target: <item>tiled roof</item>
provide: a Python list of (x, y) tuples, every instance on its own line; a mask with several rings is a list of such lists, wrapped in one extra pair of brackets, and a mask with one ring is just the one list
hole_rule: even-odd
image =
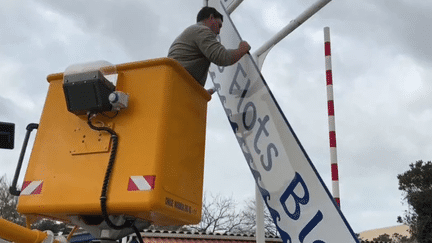
[[(171, 231), (149, 230), (145, 230), (141, 233), (143, 237), (154, 238), (177, 238), (200, 239), (211, 239), (215, 240), (217, 239), (226, 240), (249, 241), (256, 241), (255, 234), (250, 234), (220, 233), (216, 232), (214, 233), (208, 233), (193, 231)], [(266, 239), (267, 242), (282, 242), (282, 238), (275, 236), (268, 236), (267, 234)]]
[[(214, 232), (216, 233), (209, 233), (185, 231), (174, 231), (152, 230), (145, 230), (141, 232), (144, 243), (193, 243), (197, 242), (202, 243), (217, 243), (221, 242), (226, 243), (232, 242), (255, 243), (256, 239), (254, 234), (244, 234), (222, 233)], [(93, 239), (89, 233), (79, 233), (72, 236), (71, 242), (87, 242)], [(267, 236), (265, 239), (266, 242), (282, 242), (282, 238), (275, 236)], [(375, 241), (359, 241), (362, 243), (382, 243)], [(129, 237), (135, 237), (135, 234), (131, 234)]]
[[(206, 233), (194, 231), (174, 231), (152, 230), (144, 230), (140, 233), (143, 238), (144, 242), (151, 242), (156, 243), (165, 242), (169, 242), (173, 239), (183, 242), (189, 242), (192, 240), (197, 240), (201, 242), (210, 241), (213, 243), (220, 241), (227, 242), (233, 241), (252, 242), (256, 241), (255, 234), (245, 234), (223, 233), (216, 232), (214, 233)], [(91, 240), (92, 236), (88, 233), (79, 233), (72, 236), (71, 242), (83, 242)], [(266, 236), (266, 242), (282, 242), (282, 239), (280, 237), (272, 236)], [(135, 234), (131, 234), (130, 236), (135, 237)]]

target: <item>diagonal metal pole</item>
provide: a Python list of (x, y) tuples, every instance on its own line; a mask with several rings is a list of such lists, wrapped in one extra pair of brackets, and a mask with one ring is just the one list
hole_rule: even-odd
[(269, 51), (274, 46), (292, 32), (298, 27), (332, 0), (319, 0), (307, 9), (296, 18), (293, 20), (286, 26), (276, 34), (269, 40), (254, 52), (252, 56), (253, 56), (256, 61), (259, 68), (261, 69), (265, 58)]
[(227, 11), (230, 15), (243, 1), (244, 0), (233, 0), (235, 1), (231, 2), (227, 9)]
[[(313, 4), (301, 14), (297, 18), (293, 20), (264, 44), (253, 53), (252, 56), (257, 64), (259, 69), (261, 70), (263, 65), (264, 60), (270, 50), (278, 43), (302, 24), (313, 15), (316, 13), (332, 0), (320, 0)], [(265, 243), (264, 209), (263, 200), (257, 186), (255, 186), (256, 198), (256, 243)]]

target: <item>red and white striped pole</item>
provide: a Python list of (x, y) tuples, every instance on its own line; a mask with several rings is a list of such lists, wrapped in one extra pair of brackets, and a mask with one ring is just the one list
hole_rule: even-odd
[(340, 207), (339, 182), (337, 156), (336, 142), (335, 121), (334, 105), (333, 90), (332, 67), (331, 62), (331, 56), (330, 35), (330, 31), (329, 27), (325, 27), (324, 30), (325, 63), (326, 73), (327, 94), (328, 112), (329, 133), (330, 149), (331, 170), (332, 184), (332, 191), (334, 199)]

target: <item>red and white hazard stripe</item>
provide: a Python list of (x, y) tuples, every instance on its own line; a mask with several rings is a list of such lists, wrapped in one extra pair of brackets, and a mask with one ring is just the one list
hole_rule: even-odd
[(149, 191), (154, 189), (155, 183), (155, 176), (131, 176), (129, 179), (128, 187), (128, 191)]
[(331, 59), (330, 32), (329, 27), (324, 27), (324, 38), (325, 56), (326, 78), (327, 92), (328, 114), (329, 131), (330, 149), (331, 168), (332, 184), (332, 189), (333, 197), (340, 207), (339, 182), (338, 170), (337, 157), (336, 142), (335, 119), (334, 107), (333, 88), (332, 70)]
[(20, 195), (34, 195), (41, 194), (42, 190), (43, 182), (42, 180), (40, 181), (24, 181)]

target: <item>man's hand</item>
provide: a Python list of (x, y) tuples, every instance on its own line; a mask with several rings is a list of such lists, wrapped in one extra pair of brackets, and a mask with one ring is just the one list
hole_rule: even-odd
[(251, 48), (249, 44), (245, 41), (241, 41), (239, 44), (238, 49), (240, 51), (241, 55), (242, 56), (249, 52), (249, 51)]
[(241, 41), (239, 44), (238, 48), (234, 50), (232, 50), (232, 64), (236, 63), (239, 60), (246, 54), (248, 53), (251, 48), (249, 44), (245, 41)]
[(215, 89), (214, 87), (210, 89), (207, 89), (207, 91), (210, 95), (214, 94), (216, 90)]

